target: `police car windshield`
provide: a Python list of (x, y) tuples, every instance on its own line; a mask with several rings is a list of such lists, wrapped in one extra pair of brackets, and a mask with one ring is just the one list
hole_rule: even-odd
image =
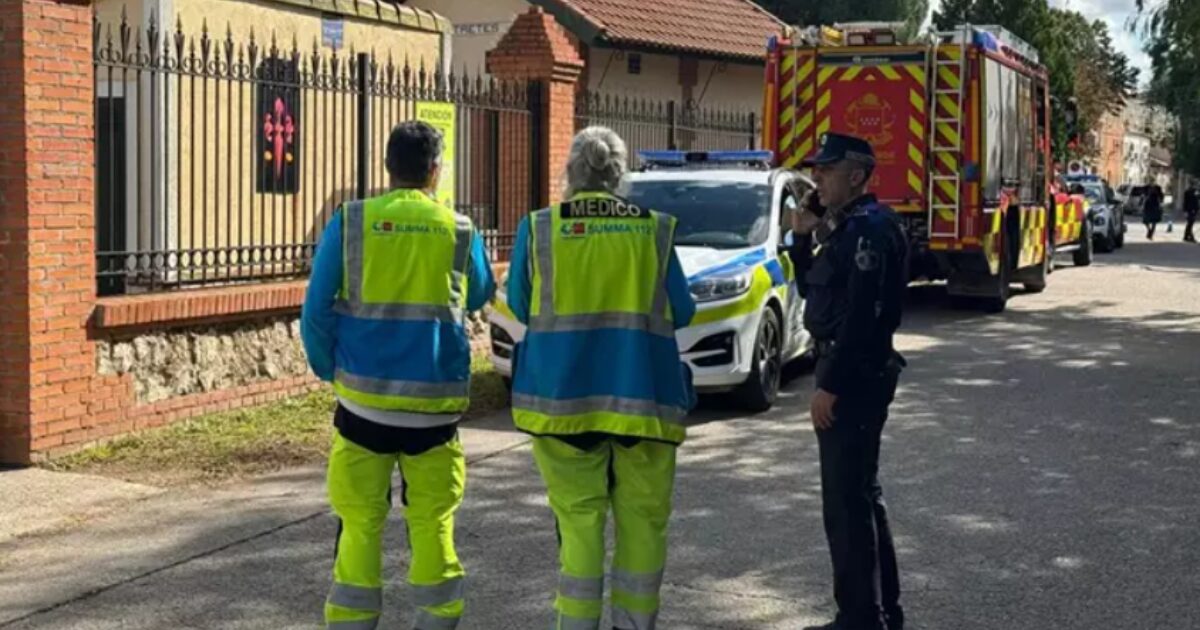
[(629, 183), (626, 195), (629, 200), (639, 206), (670, 214), (678, 219), (676, 231), (676, 245), (726, 249), (756, 246), (765, 242), (769, 236), (771, 187), (763, 183), (725, 181), (672, 179), (668, 180), (636, 180)]
[(1099, 184), (1083, 184), (1084, 195), (1087, 200), (1092, 203), (1105, 203), (1105, 196), (1103, 187)]

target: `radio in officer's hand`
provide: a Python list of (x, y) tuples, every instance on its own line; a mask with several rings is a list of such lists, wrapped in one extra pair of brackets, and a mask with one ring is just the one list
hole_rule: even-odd
[(826, 208), (822, 203), (820, 199), (818, 190), (814, 188), (806, 193), (802, 199), (800, 206), (801, 211), (808, 211), (817, 216), (823, 218), (826, 213)]
[(807, 192), (802, 198), (797, 210), (793, 214), (791, 219), (793, 231), (799, 235), (809, 235), (816, 229), (825, 213), (826, 209), (820, 202), (818, 192), (814, 189)]

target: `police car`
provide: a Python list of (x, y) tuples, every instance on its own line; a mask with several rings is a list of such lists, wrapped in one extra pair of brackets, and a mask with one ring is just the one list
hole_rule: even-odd
[(1109, 186), (1107, 181), (1096, 175), (1070, 175), (1063, 179), (1068, 186), (1079, 184), (1083, 189), (1083, 193), (1088, 205), (1087, 219), (1090, 223), (1095, 249), (1100, 252), (1107, 253), (1124, 246), (1125, 235), (1127, 231), (1124, 208), (1117, 198), (1116, 194)]
[[(790, 261), (782, 247), (787, 229), (788, 215), (813, 182), (795, 171), (771, 168), (772, 152), (746, 151), (705, 152), (649, 151), (640, 153), (642, 168), (624, 179), (619, 195), (640, 206), (677, 216), (675, 248), (697, 304), (697, 313), (689, 326), (676, 332), (682, 359), (690, 365), (699, 392), (732, 392), (748, 411), (767, 411), (776, 400), (784, 365), (809, 353), (812, 343), (802, 324), (802, 304)], [(504, 281), (489, 314), (493, 365), (504, 377), (510, 377), (513, 346), (523, 338), (524, 329), (505, 304)]]

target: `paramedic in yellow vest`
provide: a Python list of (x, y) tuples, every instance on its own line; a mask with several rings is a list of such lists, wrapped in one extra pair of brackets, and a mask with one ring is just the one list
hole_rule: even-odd
[(613, 131), (595, 126), (578, 133), (568, 154), (566, 202), (531, 214), (518, 228), (507, 292), (512, 311), (529, 328), (515, 355), (512, 410), (517, 428), (534, 436), (533, 453), (548, 492), (560, 542), (554, 628), (561, 630), (596, 630), (602, 617), (606, 520), (610, 508), (615, 518), (616, 548), (611, 574), (612, 627), (622, 630), (649, 630), (655, 627), (666, 556), (677, 447), (685, 438), (684, 418), (695, 402), (690, 372), (680, 360), (674, 331), (689, 324), (696, 308), (673, 248), (675, 218), (629, 203), (613, 194), (626, 171), (627, 148)]
[[(464, 495), (465, 461), (456, 426), (467, 406), (471, 356), (464, 317), (484, 306), (494, 292), (494, 281), (482, 241), (469, 219), (432, 200), (440, 174), (443, 140), (436, 128), (421, 122), (406, 122), (394, 128), (387, 145), (386, 166), (391, 179), (390, 192), (375, 198), (345, 204), (332, 220), (319, 242), (302, 316), (302, 336), (311, 367), (319, 378), (332, 382), (338, 400), (333, 423), (337, 429), (328, 466), (328, 497), (339, 522), (332, 586), (325, 607), (326, 627), (348, 630), (377, 628), (382, 610), (382, 536), (392, 502), (392, 472), (399, 467), (402, 483), (398, 498), (404, 504), (411, 558), (408, 580), (416, 610), (412, 627), (422, 630), (455, 629), (463, 611), (463, 570), (454, 548), (454, 516)], [(394, 620), (383, 627), (400, 627)]]

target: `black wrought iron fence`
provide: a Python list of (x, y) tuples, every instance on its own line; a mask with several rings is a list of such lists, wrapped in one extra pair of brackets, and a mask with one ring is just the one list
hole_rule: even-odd
[(637, 151), (660, 149), (691, 150), (737, 150), (754, 149), (759, 145), (760, 121), (754, 112), (743, 112), (718, 108), (699, 107), (693, 104), (589, 92), (580, 96), (576, 102), (576, 125), (581, 128), (590, 125), (602, 125), (613, 129), (625, 140), (631, 153), (632, 168), (639, 166)]
[(152, 19), (144, 29), (130, 24), (95, 25), (97, 274), (100, 294), (133, 293), (306, 275), (320, 234), (339, 204), (385, 190), (387, 182), (384, 160), (387, 133), (398, 122), (419, 117), (443, 128), (455, 155), (443, 168), (448, 185), (438, 194), (475, 219), (497, 258), (505, 258), (519, 216), (536, 205), (539, 117), (530, 114), (540, 106), (540, 86), (489, 81), (371, 53), (345, 55), (315, 44), (303, 53), (295, 40), (282, 48), (274, 35), (237, 42), (227, 26), (224, 37), (213, 37), (205, 24), (197, 36), (187, 35), (182, 22), (165, 31)]

